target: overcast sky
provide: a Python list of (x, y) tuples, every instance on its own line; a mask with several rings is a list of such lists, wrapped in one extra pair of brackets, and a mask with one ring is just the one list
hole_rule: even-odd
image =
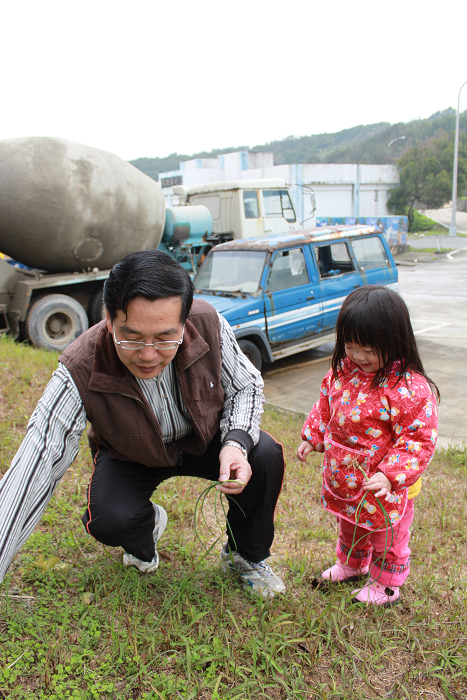
[[(297, 136), (339, 131), (359, 124), (408, 122), (450, 107), (457, 108), (458, 91), (467, 77), (467, 53), (465, 37), (467, 3), (454, 0), (434, 4), (412, 0), (341, 2), (250, 0), (132, 0), (42, 0), (3, 3), (0, 59), (2, 65), (0, 127), (0, 138), (31, 136), (59, 136), (115, 153), (126, 160), (231, 147), (253, 146), (292, 135)], [(467, 84), (461, 94), (461, 111), (467, 109)]]

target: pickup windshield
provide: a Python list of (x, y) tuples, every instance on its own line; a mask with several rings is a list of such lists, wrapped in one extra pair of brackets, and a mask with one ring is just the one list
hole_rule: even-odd
[(206, 291), (232, 293), (240, 293), (254, 294), (259, 288), (267, 252), (261, 251), (241, 251), (231, 250), (229, 251), (211, 251), (198, 272), (194, 280), (195, 292)]

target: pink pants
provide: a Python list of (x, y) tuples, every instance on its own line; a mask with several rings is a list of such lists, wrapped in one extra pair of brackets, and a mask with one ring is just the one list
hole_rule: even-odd
[[(358, 570), (371, 562), (370, 575), (380, 583), (387, 586), (398, 586), (404, 583), (408, 575), (410, 567), (409, 529), (414, 517), (414, 506), (413, 499), (409, 499), (405, 512), (398, 524), (393, 527), (393, 536), (390, 528), (375, 532), (359, 527), (342, 518), (337, 518), (340, 530), (337, 546), (337, 556), (340, 562)], [(354, 545), (351, 552), (352, 541)]]

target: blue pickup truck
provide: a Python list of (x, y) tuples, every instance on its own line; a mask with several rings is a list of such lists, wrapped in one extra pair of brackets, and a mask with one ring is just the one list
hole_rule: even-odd
[(376, 227), (356, 225), (322, 228), (278, 234), (260, 238), (237, 240), (215, 246), (209, 253), (194, 279), (195, 295), (211, 303), (229, 322), (242, 350), (259, 370), (262, 364), (333, 341), (335, 324), (344, 298), (356, 288), (368, 284), (382, 284), (396, 290), (398, 286), (398, 270), (383, 234)]

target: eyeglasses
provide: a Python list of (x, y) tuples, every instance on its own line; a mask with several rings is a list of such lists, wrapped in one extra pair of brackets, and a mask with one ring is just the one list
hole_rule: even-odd
[(161, 351), (169, 351), (174, 349), (181, 345), (183, 341), (184, 331), (183, 327), (181, 340), (175, 341), (158, 341), (154, 343), (145, 343), (141, 341), (133, 341), (129, 340), (117, 341), (115, 334), (115, 330), (113, 330), (114, 341), (116, 345), (121, 347), (124, 350), (141, 350), (147, 346), (151, 346), (155, 349)]

